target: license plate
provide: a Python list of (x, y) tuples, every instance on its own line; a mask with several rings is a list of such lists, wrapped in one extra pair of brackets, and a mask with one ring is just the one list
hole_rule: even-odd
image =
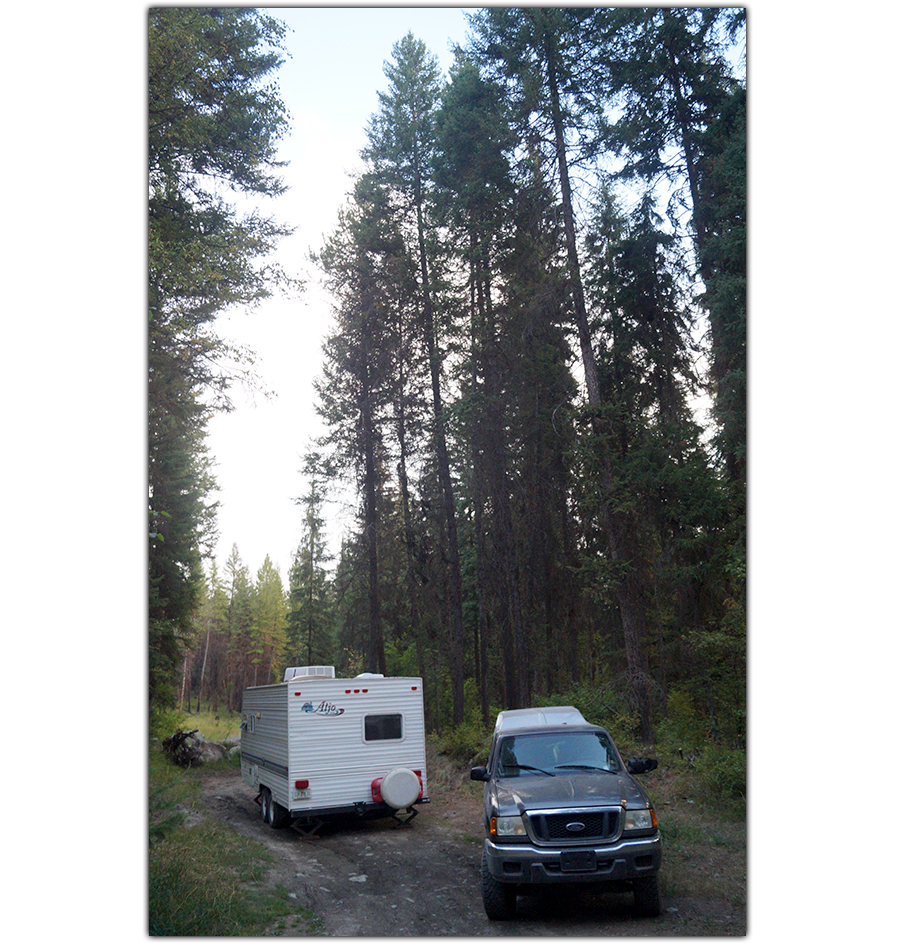
[(565, 872), (592, 872), (596, 870), (596, 853), (592, 851), (572, 851), (561, 853), (561, 870)]
[(309, 788), (303, 789), (296, 789), (296, 787), (293, 791), (293, 800), (303, 800), (311, 798), (311, 791)]

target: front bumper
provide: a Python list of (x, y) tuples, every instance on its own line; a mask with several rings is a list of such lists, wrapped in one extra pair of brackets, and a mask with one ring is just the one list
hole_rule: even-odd
[(537, 846), (529, 843), (499, 844), (489, 838), (484, 841), (488, 868), (494, 880), (506, 883), (532, 884), (606, 882), (630, 880), (654, 874), (660, 870), (662, 857), (659, 833), (651, 837), (620, 840), (609, 845), (569, 847)]

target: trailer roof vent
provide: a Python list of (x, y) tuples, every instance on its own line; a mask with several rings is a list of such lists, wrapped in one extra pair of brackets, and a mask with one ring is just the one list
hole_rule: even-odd
[(384, 678), (384, 674), (381, 673), (365, 672), (355, 676), (358, 678)]
[(306, 666), (302, 667), (292, 667), (286, 668), (284, 675), (284, 682), (288, 682), (301, 678), (335, 678), (335, 670), (334, 666)]

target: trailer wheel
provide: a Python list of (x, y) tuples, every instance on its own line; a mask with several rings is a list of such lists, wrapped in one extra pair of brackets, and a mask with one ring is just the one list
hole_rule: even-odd
[(263, 821), (274, 829), (280, 829), (285, 827), (290, 821), (290, 814), (288, 810), (273, 799), (271, 792), (268, 788), (262, 787), (260, 795), (262, 815)]
[(271, 826), (271, 817), (272, 801), (270, 790), (264, 787), (260, 791), (261, 813), (263, 821)]
[(289, 811), (275, 800), (270, 798), (269, 807), (269, 824), (275, 829), (281, 829), (287, 826), (291, 820)]

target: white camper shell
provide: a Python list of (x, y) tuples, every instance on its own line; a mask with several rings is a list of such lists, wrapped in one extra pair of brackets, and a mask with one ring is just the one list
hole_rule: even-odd
[(258, 791), (264, 820), (275, 828), (293, 823), (296, 829), (314, 831), (328, 817), (346, 815), (393, 817), (404, 823), (416, 816), (415, 804), (428, 803), (425, 750), (422, 678), (363, 674), (353, 678), (336, 678), (333, 666), (287, 668), (283, 683), (247, 688), (243, 693), (241, 724), (241, 764), (243, 781)]
[(571, 706), (533, 708), (502, 711), (498, 715), (495, 726), (495, 735), (502, 731), (562, 726), (569, 725), (573, 726), (588, 725), (588, 722), (578, 710)]

